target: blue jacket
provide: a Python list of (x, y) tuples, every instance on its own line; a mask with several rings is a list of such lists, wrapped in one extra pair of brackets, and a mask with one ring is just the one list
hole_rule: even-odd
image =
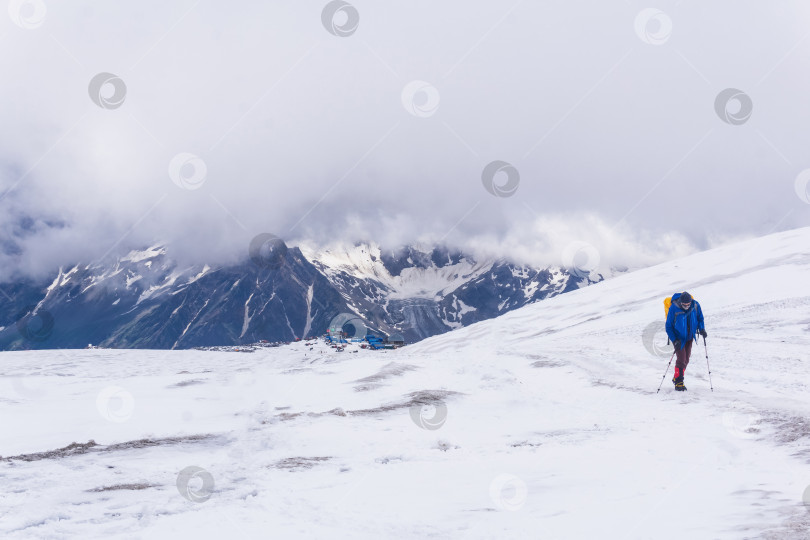
[(666, 326), (666, 331), (669, 338), (673, 343), (677, 340), (681, 340), (681, 349), (685, 346), (686, 342), (693, 339), (698, 330), (705, 330), (703, 313), (700, 305), (694, 298), (688, 311), (684, 310), (678, 303), (681, 293), (676, 293), (672, 298), (672, 300), (667, 317)]

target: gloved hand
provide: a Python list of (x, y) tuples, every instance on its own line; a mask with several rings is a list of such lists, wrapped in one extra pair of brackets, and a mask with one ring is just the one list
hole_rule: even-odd
[(682, 342), (680, 341), (682, 340), (675, 340), (673, 343), (674, 347), (676, 351), (681, 349)]
[(699, 330), (698, 333), (704, 338), (708, 337), (707, 336), (707, 333), (705, 329), (701, 329), (703, 330)]

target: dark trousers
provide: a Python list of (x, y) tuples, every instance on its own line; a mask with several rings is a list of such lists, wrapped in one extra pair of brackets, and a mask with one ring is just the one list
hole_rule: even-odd
[(685, 343), (684, 347), (676, 352), (675, 378), (683, 377), (685, 371), (690, 359), (693, 340), (690, 340)]

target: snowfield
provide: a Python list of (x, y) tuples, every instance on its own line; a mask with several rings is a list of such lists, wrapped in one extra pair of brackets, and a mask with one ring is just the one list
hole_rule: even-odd
[[(800, 229), (717, 249), (618, 277), (395, 351), (333, 350), (321, 340), (253, 352), (86, 350), (3, 353), (0, 368), (0, 538), (214, 538), (404, 538), (675, 539), (810, 538), (810, 452), (808, 369), (810, 339), (810, 229)], [(656, 393), (669, 357), (664, 327), (663, 297), (688, 289), (704, 307), (714, 392), (710, 387), (703, 344), (694, 347), (684, 393), (673, 392), (671, 366), (660, 393)]]

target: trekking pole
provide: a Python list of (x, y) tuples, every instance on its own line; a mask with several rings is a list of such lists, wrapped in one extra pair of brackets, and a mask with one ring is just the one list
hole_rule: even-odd
[(665, 372), (662, 378), (661, 384), (659, 386), (657, 393), (659, 393), (664, 381), (668, 372), (669, 367), (675, 355), (675, 351), (673, 353), (668, 364)]
[(706, 338), (704, 337), (703, 336), (704, 343), (704, 347), (706, 352), (707, 368), (709, 376), (710, 384), (711, 391), (713, 392), (713, 387), (711, 379), (711, 370), (710, 370), (708, 354), (706, 342)]

